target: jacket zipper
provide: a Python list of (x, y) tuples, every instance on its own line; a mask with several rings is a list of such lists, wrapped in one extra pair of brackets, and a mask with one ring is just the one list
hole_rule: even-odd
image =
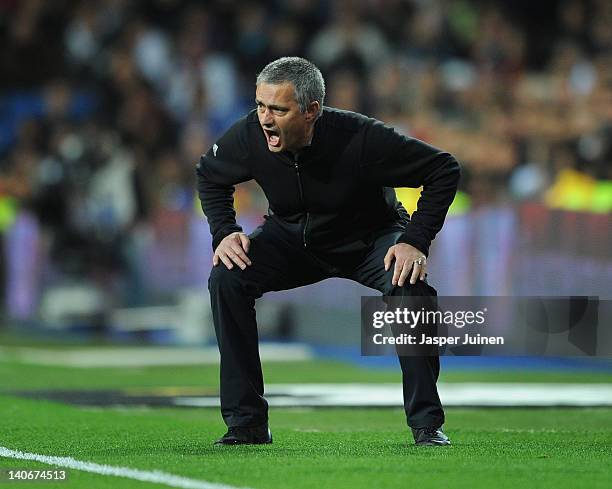
[[(293, 162), (296, 173), (297, 178), (300, 197), (301, 202), (305, 211), (306, 209), (303, 190), (300, 173), (299, 167), (298, 156), (296, 153), (294, 156)], [(309, 219), (309, 213), (310, 212), (306, 211), (306, 217), (302, 233), (303, 243), (304, 248), (308, 247), (307, 246), (307, 240), (306, 236)]]

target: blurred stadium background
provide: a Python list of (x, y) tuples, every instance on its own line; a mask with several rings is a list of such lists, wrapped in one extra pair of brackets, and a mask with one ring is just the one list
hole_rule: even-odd
[[(373, 410), (273, 411), (280, 443), (231, 463), (208, 445), (223, 430), (217, 410), (93, 411), (16, 398), (8, 394), (96, 406), (123, 405), (198, 406), (217, 403), (217, 359), (206, 287), (212, 259), (210, 234), (195, 194), (195, 162), (225, 129), (253, 106), (255, 74), (269, 61), (283, 55), (304, 55), (320, 66), (328, 84), (327, 105), (363, 112), (453, 153), (464, 166), (461, 188), (431, 252), (429, 279), (442, 295), (552, 296), (587, 295), (612, 300), (612, 5), (609, 0), (362, 0), (191, 1), (179, 0), (0, 0), (0, 427), (0, 446), (71, 456), (154, 469), (168, 467), (196, 477), (252, 485), (254, 463), (262, 463), (255, 480), (264, 481), (273, 462), (277, 487), (324, 487), (314, 474), (335, 476), (333, 487), (366, 487), (383, 480), (379, 469), (364, 459), (384, 455), (387, 481), (406, 482), (406, 470), (417, 468), (419, 487), (440, 487), (440, 480), (430, 479), (432, 463), (451, 471), (469, 486), (609, 487), (610, 408), (538, 411), (450, 409), (450, 432), (464, 447), (452, 457), (411, 453), (412, 467), (404, 466), (406, 435), (399, 410), (389, 417)], [(372, 292), (348, 281), (332, 280), (308, 288), (268, 295), (258, 305), (265, 376), (277, 406), (291, 398), (312, 398), (314, 386), (293, 394), (289, 383), (363, 383), (352, 392), (358, 405), (383, 395), (362, 385), (394, 382), (390, 405), (399, 405), (399, 372), (394, 358), (362, 358), (359, 353), (359, 296)], [(501, 383), (512, 384), (500, 403), (611, 405), (612, 362), (609, 358), (443, 358), (442, 400), (452, 406), (494, 405)], [(247, 232), (256, 228), (266, 210), (266, 200), (255, 184), (243, 184), (235, 192), (239, 219)], [(409, 211), (414, 208), (419, 189), (396, 190)], [(72, 487), (102, 483), (76, 476)], [(16, 466), (0, 454), (0, 468)], [(462, 384), (473, 397), (457, 396)], [(295, 464), (310, 475), (300, 479)], [(318, 431), (330, 434), (322, 443)]]
[[(0, 229), (3, 326), (89, 331), (111, 339), (193, 344), (212, 340), (205, 293), (212, 255), (209, 231), (194, 194), (194, 166), (200, 154), (234, 121), (253, 106), (254, 76), (266, 62), (283, 55), (306, 55), (321, 67), (328, 83), (327, 105), (364, 112), (455, 154), (464, 166), (464, 177), (447, 222), (432, 250), (430, 278), (441, 295), (593, 295), (611, 299), (612, 275), (612, 3), (606, 0), (488, 1), (448, 0), (441, 1), (365, 0), (361, 2), (286, 0), (264, 2), (155, 0), (139, 1), (1, 0), (0, 5)], [(358, 344), (358, 331), (353, 326), (363, 288), (340, 280), (274, 296), (261, 309), (263, 335), (342, 345)], [(235, 200), (241, 222), (248, 232), (257, 226), (266, 210), (265, 199), (254, 183), (238, 187)], [(412, 210), (419, 190), (398, 188), (398, 197)], [(335, 322), (312, 308), (332, 310)]]

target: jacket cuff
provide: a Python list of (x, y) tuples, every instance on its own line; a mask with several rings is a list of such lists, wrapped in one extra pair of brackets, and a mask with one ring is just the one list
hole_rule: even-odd
[(227, 236), (235, 232), (242, 232), (243, 230), (241, 226), (234, 224), (235, 225), (230, 225), (223, 228), (215, 233), (212, 243), (213, 251), (214, 252), (222, 240)]
[(423, 252), (426, 257), (429, 253), (429, 249), (431, 242), (423, 234), (420, 228), (412, 222), (410, 221), (406, 224), (404, 233), (398, 238), (398, 243), (405, 243), (410, 245), (418, 249), (419, 251)]

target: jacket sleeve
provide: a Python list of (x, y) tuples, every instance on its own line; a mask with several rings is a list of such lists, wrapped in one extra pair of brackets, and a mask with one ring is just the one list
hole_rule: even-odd
[(202, 156), (196, 166), (197, 186), (202, 209), (208, 220), (212, 237), (213, 251), (217, 247), (221, 240), (231, 233), (243, 230), (236, 222), (236, 213), (234, 207), (234, 185), (250, 180), (251, 176), (247, 158), (246, 131), (246, 123), (244, 119), (237, 123), (214, 144), (207, 153)]
[(360, 167), (361, 176), (368, 181), (390, 187), (405, 187), (418, 188), (423, 186), (423, 190), (417, 204), (417, 209), (412, 215), (399, 241), (412, 245), (427, 255), (432, 241), (442, 227), (448, 210), (455, 196), (460, 176), (460, 167), (456, 159), (450, 154), (417, 139), (403, 136), (376, 120), (368, 129), (365, 137)]

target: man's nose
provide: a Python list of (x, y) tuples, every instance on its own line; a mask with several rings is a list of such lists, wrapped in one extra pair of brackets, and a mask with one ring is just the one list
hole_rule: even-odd
[(273, 119), (271, 110), (266, 108), (265, 111), (262, 116), (261, 119), (263, 125), (273, 125)]

